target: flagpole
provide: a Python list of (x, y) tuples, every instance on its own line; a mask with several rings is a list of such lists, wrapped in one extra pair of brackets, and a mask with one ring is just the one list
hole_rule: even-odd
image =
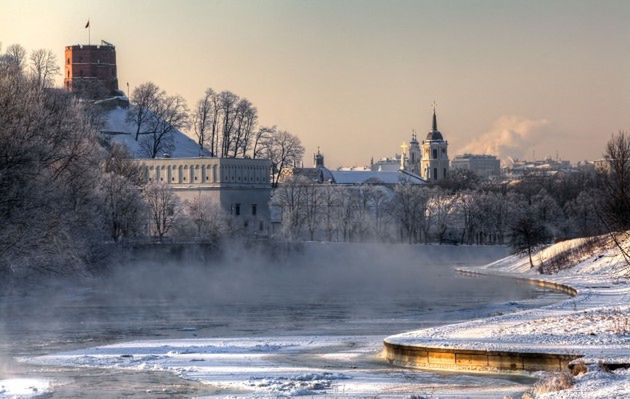
[(91, 30), (90, 19), (88, 19), (88, 33), (89, 37), (88, 44), (91, 45)]

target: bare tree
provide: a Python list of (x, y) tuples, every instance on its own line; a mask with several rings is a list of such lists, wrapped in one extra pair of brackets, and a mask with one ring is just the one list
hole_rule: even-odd
[(274, 132), (277, 131), (277, 126), (271, 127), (262, 127), (258, 129), (255, 133), (253, 140), (252, 149), (252, 158), (255, 159), (260, 158), (264, 150), (268, 140), (270, 140)]
[(416, 243), (420, 242), (422, 227), (424, 225), (428, 199), (426, 189), (421, 186), (413, 184), (407, 182), (403, 182), (395, 187), (395, 196), (392, 203), (391, 212), (400, 225), (402, 229), (401, 239), (405, 239), (410, 243)]
[(130, 106), (127, 115), (127, 121), (133, 123), (136, 127), (135, 140), (138, 141), (140, 134), (145, 132), (148, 128), (149, 122), (152, 122), (154, 117), (155, 117), (154, 112), (164, 94), (159, 88), (158, 86), (151, 82), (146, 82), (135, 88), (132, 94), (131, 99), (132, 106)]
[(621, 131), (612, 137), (607, 144), (604, 156), (607, 163), (606, 169), (601, 172), (600, 177), (604, 198), (602, 215), (607, 225), (616, 231), (626, 230), (630, 228), (630, 136), (625, 132)]
[(149, 157), (154, 158), (163, 153), (170, 153), (174, 148), (173, 134), (178, 130), (184, 129), (189, 125), (188, 114), (188, 110), (184, 99), (180, 96), (161, 96), (155, 106), (151, 111), (152, 115), (148, 122), (149, 128), (140, 142), (140, 145), (144, 155)]
[(159, 182), (149, 182), (144, 189), (144, 198), (147, 203), (151, 222), (154, 232), (161, 241), (171, 228), (180, 210), (177, 198), (167, 184)]
[(239, 97), (233, 93), (228, 91), (224, 91), (218, 94), (218, 104), (221, 114), (221, 125), (222, 129), (221, 144), (221, 149), (220, 156), (228, 158), (232, 140), (236, 117), (236, 106), (239, 100)]
[(535, 247), (549, 240), (551, 237), (545, 225), (539, 216), (538, 211), (535, 206), (531, 204), (523, 208), (521, 213), (514, 221), (511, 227), (511, 247), (515, 253), (526, 253), (529, 259), (530, 267), (534, 268), (532, 257), (532, 252)]
[(302, 160), (304, 153), (304, 148), (301, 143), (300, 139), (296, 136), (286, 131), (275, 129), (269, 132), (269, 139), (262, 143), (261, 157), (270, 159), (272, 163), (272, 187), (277, 187), (281, 177), (288, 167), (298, 164)]
[(200, 148), (200, 155), (204, 154), (204, 147), (208, 139), (207, 134), (209, 130), (213, 134), (210, 139), (211, 143), (211, 147), (213, 146), (214, 136), (217, 121), (216, 118), (217, 113), (215, 107), (216, 103), (214, 100), (216, 93), (209, 87), (205, 92), (203, 97), (199, 100), (192, 116), (192, 124), (193, 130)]
[(5, 53), (6, 61), (10, 66), (13, 73), (22, 73), (25, 67), (26, 59), (27, 54), (25, 49), (19, 44), (13, 44), (8, 46)]
[(54, 83), (54, 79), (60, 72), (60, 67), (58, 66), (56, 57), (52, 51), (43, 49), (39, 49), (32, 52), (30, 56), (30, 62), (29, 66), (31, 74), (36, 83), (40, 87), (49, 87)]

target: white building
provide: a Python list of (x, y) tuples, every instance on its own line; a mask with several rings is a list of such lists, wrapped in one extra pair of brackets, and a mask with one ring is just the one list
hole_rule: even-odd
[(203, 198), (219, 205), (225, 212), (242, 221), (244, 229), (254, 233), (267, 233), (269, 226), (270, 216), (269, 203), (271, 195), (270, 169), (271, 161), (262, 159), (220, 158), (209, 157), (200, 157), (196, 158), (172, 158), (138, 159), (134, 160), (143, 168), (147, 181), (165, 182), (182, 201), (190, 201)]
[(481, 177), (500, 176), (500, 161), (496, 156), (492, 155), (464, 154), (455, 157), (451, 162), (451, 167), (454, 169), (462, 169), (469, 170)]

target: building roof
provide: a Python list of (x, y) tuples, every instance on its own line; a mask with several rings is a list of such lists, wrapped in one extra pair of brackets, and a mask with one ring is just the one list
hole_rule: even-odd
[(443, 141), (443, 137), (440, 131), (438, 130), (437, 125), (437, 119), (436, 114), (435, 107), (434, 105), (433, 111), (432, 130), (428, 132), (428, 133), (425, 140), (430, 141)]

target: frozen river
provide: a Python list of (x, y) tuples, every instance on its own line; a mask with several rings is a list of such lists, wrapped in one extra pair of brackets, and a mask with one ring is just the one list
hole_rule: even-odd
[(242, 251), (232, 251), (223, 260), (198, 264), (188, 262), (127, 265), (96, 281), (33, 288), (25, 292), (3, 295), (0, 310), (0, 379), (33, 378), (31, 394), (45, 393), (46, 397), (264, 397), (315, 395), (322, 397), (409, 397), (413, 395), (498, 398), (525, 390), (532, 381), (528, 378), (424, 372), (391, 367), (379, 357), (383, 338), (398, 332), (539, 306), (560, 299), (560, 295), (509, 280), (463, 277), (454, 272), (455, 266), (484, 264), (507, 255), (507, 249), (498, 247), (310, 244), (301, 251), (275, 259)]

